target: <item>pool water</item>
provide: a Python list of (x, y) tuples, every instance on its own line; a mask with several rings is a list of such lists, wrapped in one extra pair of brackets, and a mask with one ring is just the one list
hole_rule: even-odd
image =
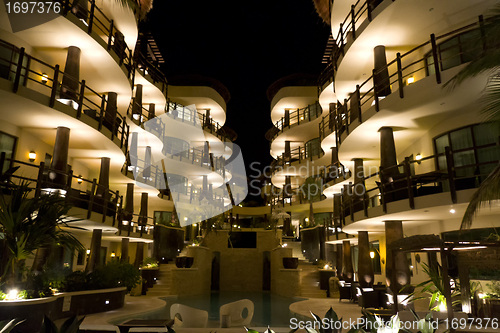
[(289, 309), (290, 304), (298, 301), (305, 300), (305, 298), (287, 298), (272, 294), (269, 292), (213, 292), (210, 294), (192, 296), (173, 296), (161, 297), (167, 304), (164, 308), (143, 314), (126, 318), (129, 319), (161, 319), (170, 318), (170, 305), (178, 303), (209, 312), (209, 320), (208, 327), (220, 327), (219, 318), (219, 310), (222, 305), (244, 299), (250, 299), (254, 304), (254, 315), (250, 327), (267, 327), (268, 325), (272, 327), (289, 327), (291, 315)]

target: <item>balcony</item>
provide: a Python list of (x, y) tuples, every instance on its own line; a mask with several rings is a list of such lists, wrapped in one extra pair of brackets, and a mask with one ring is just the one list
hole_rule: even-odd
[[(363, 82), (356, 86), (356, 90), (349, 94), (350, 97), (338, 102), (320, 122), (320, 139), (323, 141), (333, 134), (333, 138), (326, 141), (323, 148), (333, 146), (339, 147), (354, 130), (376, 115), (382, 117), (386, 110), (396, 108), (401, 116), (406, 112), (412, 111), (423, 103), (445, 97), (452, 99), (451, 92), (438, 89), (442, 83), (451, 78), (450, 72), (456, 73), (457, 67), (466, 63), (483, 50), (483, 46), (488, 47), (485, 38), (483, 43), (475, 43), (470, 40), (486, 37), (480, 32), (489, 23), (480, 17), (478, 21), (443, 35), (439, 36), (431, 35), (430, 39), (424, 43), (403, 54), (397, 53), (396, 58), (377, 71), (373, 70), (372, 75)], [(457, 96), (466, 96), (456, 88), (454, 100), (458, 100)], [(418, 96), (409, 92), (420, 91), (426, 90)], [(483, 88), (476, 84), (478, 92), (474, 92), (474, 97)], [(445, 105), (444, 100), (440, 100), (440, 105)], [(402, 103), (406, 103), (406, 107), (402, 108)], [(447, 110), (436, 110), (436, 112), (442, 112)]]
[[(18, 48), (11, 44), (0, 40), (0, 47), (3, 55), (10, 55), (10, 57), (0, 56), (0, 78), (12, 82), (6, 88), (21, 98), (25, 98), (78, 120), (101, 133), (118, 146), (123, 153), (127, 152), (129, 128), (125, 118), (115, 110), (112, 105), (108, 106), (106, 96), (97, 92), (87, 85), (85, 80), (77, 81), (60, 70), (59, 65), (52, 66), (40, 60), (25, 53), (24, 48)], [(18, 113), (17, 120), (21, 122), (22, 116)], [(26, 117), (32, 116), (34, 114), (27, 114)], [(28, 122), (24, 119), (24, 126)], [(21, 108), (19, 112), (25, 112)]]
[[(66, 202), (71, 208), (69, 215), (83, 217), (76, 220), (75, 224), (85, 229), (86, 224), (94, 226), (99, 223), (117, 229), (118, 235), (122, 235), (122, 220), (123, 195), (97, 183), (96, 179), (90, 180), (74, 175), (72, 170), (66, 173), (46, 167), (44, 161), (37, 165), (6, 158), (4, 152), (0, 156), (0, 170), (3, 170), (5, 164), (9, 164), (11, 168), (2, 176), (7, 180), (0, 184), (0, 189), (4, 195), (8, 195), (16, 187), (16, 183), (23, 181), (29, 183), (34, 196), (57, 194), (64, 198)], [(151, 238), (154, 226), (151, 219), (144, 216), (134, 215), (130, 225), (123, 230), (129, 236)], [(137, 228), (132, 228), (134, 222)]]
[(275, 123), (273, 128), (269, 132), (268, 139), (272, 142), (281, 134), (285, 131), (298, 126), (305, 123), (308, 123), (315, 119), (319, 118), (322, 113), (322, 109), (318, 102), (302, 108), (292, 109), (285, 110), (285, 116)]

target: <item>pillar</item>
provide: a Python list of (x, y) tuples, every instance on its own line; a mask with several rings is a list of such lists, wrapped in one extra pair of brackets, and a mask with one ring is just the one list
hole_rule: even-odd
[(150, 146), (147, 146), (145, 150), (145, 159), (143, 173), (143, 177), (145, 181), (149, 181), (148, 180), (152, 181), (151, 176), (151, 161), (152, 151)]
[(293, 233), (291, 219), (291, 212), (285, 212), (290, 216), (284, 219), (284, 221), (283, 232), (285, 236), (293, 236)]
[(101, 157), (101, 162), (98, 186), (96, 192), (96, 196), (100, 197), (104, 197), (108, 194), (109, 184), (110, 161), (110, 157)]
[(133, 198), (134, 192), (134, 183), (128, 183), (127, 185), (126, 198), (124, 207), (123, 212), (123, 221), (129, 222), (125, 225), (128, 225), (132, 221), (134, 209), (134, 202)]
[(366, 231), (359, 231), (358, 234), (358, 280), (361, 288), (369, 288), (373, 287), (374, 279), (374, 275), (373, 264), (372, 260), (370, 256), (370, 246), (368, 232)]
[[(393, 133), (393, 129), (390, 127), (382, 127), (379, 129), (380, 135), (380, 158), (381, 160), (380, 165), (383, 169), (385, 175), (399, 174), (399, 170), (393, 167), (397, 165), (397, 158), (394, 138)], [(386, 182), (388, 179), (381, 179), (382, 182)]]
[(343, 266), (343, 244), (336, 244), (336, 271), (337, 277), (339, 277), (340, 280), (342, 276)]
[(208, 177), (207, 175), (203, 175), (202, 193), (203, 194), (199, 197), (201, 198), (205, 197), (207, 200), (211, 200), (210, 199), (208, 196)]
[(341, 195), (340, 193), (336, 193), (334, 194), (333, 203), (333, 215), (334, 225), (336, 237), (338, 240), (338, 233), (337, 228), (341, 226)]
[(87, 264), (87, 271), (92, 272), (100, 263), (101, 242), (102, 236), (102, 229), (94, 229), (92, 233), (91, 246), (90, 251), (90, 255), (89, 260)]
[(132, 112), (133, 119), (137, 120), (141, 120), (140, 119), (142, 112), (142, 105), (143, 89), (143, 85), (139, 84), (137, 85), (136, 86), (136, 91)]
[(130, 165), (132, 168), (134, 179), (138, 179), (137, 178), (138, 169), (137, 171), (138, 161), (138, 133), (136, 132), (132, 132), (131, 134), (130, 145), (128, 155), (129, 153), (129, 159)]
[(78, 101), (78, 96), (80, 88), (79, 82), (81, 50), (75, 46), (69, 46), (64, 71), (60, 93), (60, 99)]
[(105, 111), (104, 126), (108, 127), (110, 130), (114, 124), (116, 123), (117, 105), (117, 93), (115, 92), (109, 92), (108, 94), (108, 98)]
[(284, 118), (284, 122), (283, 126), (286, 127), (290, 125), (290, 110), (285, 110)]
[(120, 261), (123, 263), (128, 263), (129, 251), (129, 238), (122, 238), (121, 245), (121, 254)]
[[(386, 277), (387, 283), (391, 288), (392, 291), (397, 290), (398, 294), (402, 287), (410, 284), (410, 270), (408, 261), (405, 252), (398, 252), (394, 259), (392, 256), (392, 252), (390, 248), (391, 243), (397, 240), (404, 238), (402, 223), (402, 221), (384, 221), (385, 225), (386, 241)], [(395, 272), (392, 271), (393, 261), (395, 262)], [(394, 280), (396, 285), (393, 288)]]
[(332, 147), (330, 148), (332, 153), (331, 160), (331, 164), (334, 165), (338, 163), (339, 162), (338, 155), (338, 151), (337, 147)]
[(210, 113), (210, 109), (206, 109), (205, 122), (205, 127), (210, 127), (211, 125), (211, 121), (210, 123), (211, 118)]
[(148, 194), (147, 192), (143, 192), (142, 194), (141, 192), (141, 203), (139, 217), (139, 224), (141, 233), (145, 231), (144, 227), (147, 225), (148, 207)]
[(284, 153), (285, 157), (285, 161), (289, 161), (291, 157), (291, 141), (285, 141), (285, 151)]
[(136, 254), (134, 264), (135, 267), (137, 268), (141, 267), (144, 257), (144, 242), (138, 242), (137, 245), (136, 250)]
[(348, 240), (344, 240), (343, 243), (343, 260), (342, 275), (343, 279), (347, 282), (351, 282), (354, 281), (354, 272), (352, 262), (351, 252), (350, 241)]
[(150, 103), (149, 106), (148, 120), (150, 120), (154, 118), (155, 116), (155, 105), (154, 103)]
[(385, 46), (379, 45), (374, 48), (374, 69), (375, 71), (374, 80), (377, 87), (376, 90), (378, 97), (383, 97), (387, 96), (391, 93), (389, 73), (388, 71), (386, 55)]
[(357, 200), (362, 200), (364, 196), (365, 192), (364, 185), (364, 178), (363, 159), (355, 158), (354, 160), (353, 158), (354, 166), (354, 180), (353, 197)]
[(49, 172), (48, 177), (49, 178), (48, 182), (47, 187), (52, 189), (56, 188), (61, 189), (66, 187), (67, 183), (68, 161), (69, 149), (70, 129), (66, 127), (58, 127), (56, 132), (56, 136), (53, 153), (53, 156), (50, 168), (58, 172)]

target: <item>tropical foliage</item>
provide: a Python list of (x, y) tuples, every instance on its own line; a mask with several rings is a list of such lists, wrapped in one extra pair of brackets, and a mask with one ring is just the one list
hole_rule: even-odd
[(37, 249), (49, 248), (55, 245), (59, 245), (74, 250), (83, 251), (84, 247), (72, 234), (62, 228), (70, 226), (64, 219), (70, 208), (66, 203), (64, 199), (56, 195), (44, 195), (36, 197), (30, 197), (32, 190), (27, 182), (22, 182), (17, 186), (13, 186), (9, 197), (0, 193), (0, 232), (3, 236), (4, 252), (8, 257), (6, 264), (0, 271), (2, 281), (7, 281), (12, 285), (20, 282), (21, 278), (20, 273), (27, 258), (33, 255)]
[[(405, 300), (411, 301), (413, 302), (420, 299), (429, 299), (429, 310), (434, 311), (443, 311), (447, 309), (446, 300), (444, 293), (444, 282), (441, 276), (439, 266), (433, 266), (431, 267), (427, 264), (423, 262), (422, 267), (423, 272), (428, 275), (429, 279), (419, 284), (415, 288), (415, 292), (409, 295)], [(460, 294), (457, 287), (455, 290), (452, 290), (451, 295), (452, 299)], [(451, 303), (454, 305), (460, 303), (460, 300), (456, 300)]]
[(14, 327), (22, 322), (24, 321), (22, 321), (17, 319), (14, 319), (10, 320), (0, 321), (0, 333), (9, 333)]
[[(482, 74), (489, 74), (489, 81), (480, 102), (482, 106), (482, 112), (488, 121), (500, 123), (500, 49), (499, 45), (500, 35), (500, 5), (497, 5), (492, 11), (486, 27), (482, 38), (476, 42), (481, 43), (482, 51), (451, 80), (446, 83), (445, 87), (455, 88), (462, 83), (467, 80)], [(471, 199), (462, 220), (461, 229), (467, 229), (471, 227), (474, 218), (480, 209), (486, 204), (490, 204), (494, 200), (500, 199), (500, 163), (482, 183)]]
[(45, 315), (40, 332), (41, 333), (78, 333), (79, 327), (85, 318), (83, 316), (80, 320), (75, 316), (68, 319), (63, 323), (59, 330), (56, 325)]

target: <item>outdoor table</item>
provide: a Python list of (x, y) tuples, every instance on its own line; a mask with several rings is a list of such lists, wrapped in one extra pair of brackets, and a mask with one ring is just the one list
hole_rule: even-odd
[(169, 325), (171, 326), (173, 324), (173, 320), (167, 319), (133, 319), (121, 324), (117, 325), (120, 329), (120, 333), (128, 333), (131, 328), (138, 327), (165, 327)]

